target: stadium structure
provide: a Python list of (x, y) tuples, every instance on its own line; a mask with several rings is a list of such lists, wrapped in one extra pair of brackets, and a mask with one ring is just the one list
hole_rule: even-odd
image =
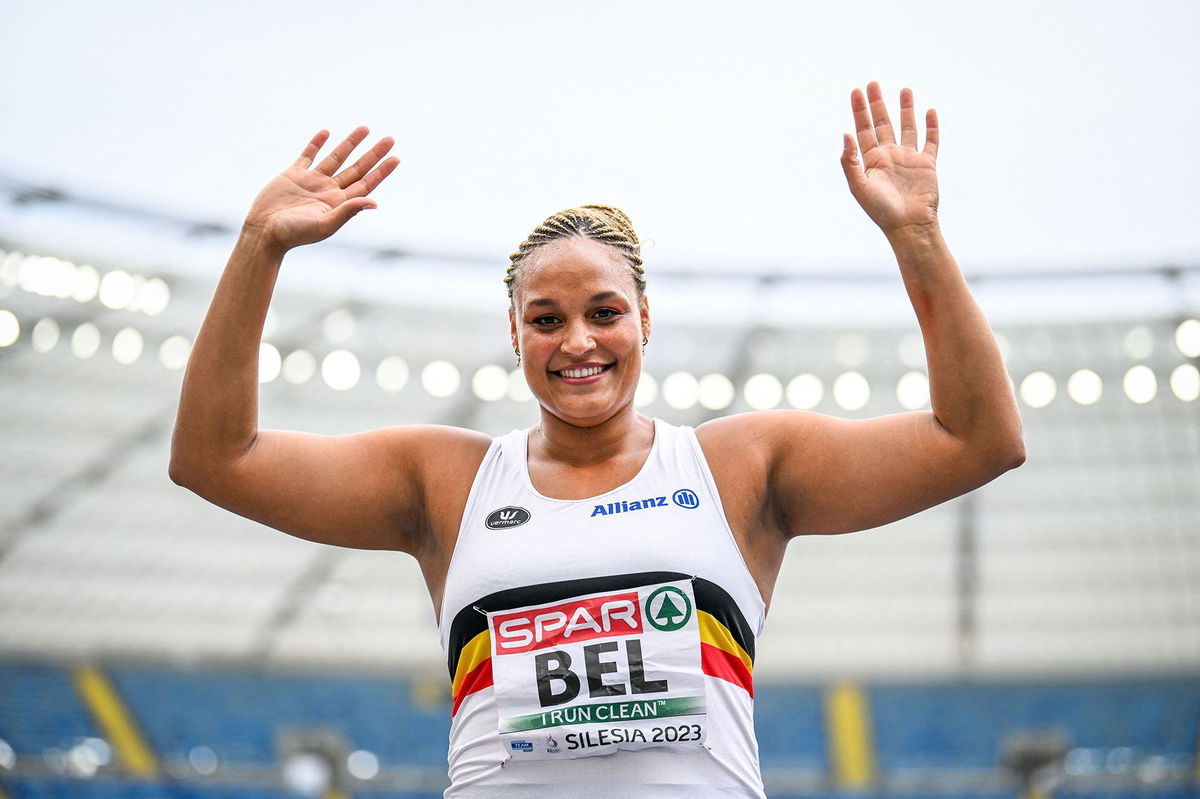
[[(166, 461), (182, 369), (231, 241), (228, 228), (4, 180), (0, 265), (0, 797), (259, 799), (291, 797), (410, 799), (439, 796), (446, 783), (448, 682), (429, 600), (415, 564), (403, 554), (338, 549), (293, 539), (212, 507), (169, 481)], [(965, 269), (999, 336), (1024, 416), (1029, 462), (972, 494), (884, 528), (851, 535), (796, 539), (790, 546), (754, 666), (763, 774), (771, 797), (1113, 798), (1200, 796), (1200, 272), (1196, 265), (1164, 264), (1070, 271), (979, 272)], [(502, 261), (453, 252), (415, 252), (328, 242), (287, 262), (260, 353), (261, 425), (334, 434), (414, 422), (462, 425), (497, 434), (533, 423), (536, 409), (508, 347)], [(807, 269), (743, 270), (711, 265), (656, 270), (648, 268), (656, 325), (637, 402), (644, 412), (683, 425), (753, 409), (798, 408), (855, 418), (928, 407), (922, 346), (898, 278)]]

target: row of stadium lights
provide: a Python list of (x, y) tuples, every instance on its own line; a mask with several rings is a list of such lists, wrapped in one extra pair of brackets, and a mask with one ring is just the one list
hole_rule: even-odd
[[(313, 353), (300, 348), (284, 356), (273, 344), (265, 342), (260, 345), (259, 382), (268, 384), (280, 378), (293, 385), (306, 384), (319, 372), (323, 382), (335, 391), (356, 388), (363, 376), (359, 358), (348, 349), (334, 349), (319, 361)], [(642, 408), (660, 398), (673, 409), (685, 410), (698, 405), (716, 411), (727, 409), (736, 399), (736, 388), (726, 376), (716, 373), (699, 376), (680, 370), (659, 381), (643, 372), (635, 396), (635, 404)], [(764, 410), (778, 407), (785, 401), (795, 409), (815, 408), (825, 396), (825, 384), (814, 374), (795, 375), (785, 386), (776, 376), (762, 372), (747, 379), (741, 394), (751, 409)], [(471, 378), (471, 390), (481, 401), (528, 401), (532, 398), (521, 371), (491, 364), (480, 367)], [(846, 371), (833, 380), (830, 393), (837, 406), (850, 412), (863, 408), (871, 397), (871, 385), (859, 371)], [(447, 360), (435, 360), (422, 367), (419, 381), (426, 392), (439, 399), (458, 393), (463, 379), (458, 368)], [(1059, 393), (1058, 381), (1046, 371), (1035, 371), (1025, 376), (1017, 387), (1020, 398), (1031, 409), (1049, 405)], [(1159, 392), (1158, 377), (1150, 367), (1136, 364), (1124, 373), (1121, 389), (1131, 402), (1142, 404), (1152, 401)], [(1071, 374), (1065, 384), (1067, 396), (1080, 405), (1090, 405), (1100, 400), (1105, 389), (1101, 376), (1091, 369), (1079, 369)], [(911, 411), (928, 406), (929, 399), (928, 377), (915, 369), (904, 374), (896, 384), (896, 398), (901, 407)], [(390, 393), (400, 392), (410, 381), (410, 366), (399, 356), (384, 357), (373, 375), (380, 390)], [(128, 326), (114, 334), (111, 344), (112, 358), (122, 365), (131, 365), (141, 358), (146, 347), (140, 331)], [(1193, 363), (1175, 366), (1167, 381), (1173, 394), (1182, 401), (1193, 401), (1200, 397), (1200, 372)], [(102, 348), (102, 332), (93, 324), (85, 321), (70, 334), (69, 348), (80, 359), (92, 358)], [(63, 334), (55, 319), (46, 316), (34, 324), (29, 334), (33, 350), (44, 354), (56, 348)], [(186, 365), (192, 342), (178, 334), (164, 340), (158, 350), (159, 361), (168, 369), (179, 370)], [(1174, 340), (1180, 353), (1190, 358), (1200, 357), (1200, 320), (1190, 319), (1178, 325)], [(0, 347), (11, 346), (20, 338), (21, 324), (13, 312), (0, 309)]]
[(118, 269), (103, 272), (88, 264), (79, 265), (57, 257), (0, 251), (0, 287), (10, 290), (14, 288), (36, 295), (64, 299), (72, 299), (81, 304), (97, 301), (109, 310), (128, 310), (154, 317), (164, 312), (170, 304), (170, 288), (164, 280), (158, 277), (147, 277)]
[[(51, 747), (42, 751), (42, 759), (49, 770), (58, 774), (89, 778), (114, 763), (114, 755), (111, 745), (102, 738), (89, 737), (77, 739), (69, 748)], [(323, 758), (317, 763), (301, 758), (290, 758), (284, 765), (284, 778), (289, 786), (306, 793), (316, 783), (327, 783), (332, 775), (322, 770), (330, 767)], [(355, 750), (346, 757), (345, 770), (357, 780), (370, 781), (380, 774), (379, 758), (368, 750)], [(210, 776), (218, 772), (219, 764), (217, 753), (209, 746), (200, 745), (190, 748), (186, 763), (197, 775)], [(6, 740), (0, 738), (0, 770), (11, 770), (15, 768), (17, 759), (14, 749)]]
[[(1139, 760), (1137, 752), (1127, 747), (1117, 747), (1109, 750), (1078, 748), (1071, 749), (1064, 758), (1064, 771), (1071, 776), (1089, 776), (1101, 773), (1120, 775), (1135, 773), (1141, 782), (1155, 785), (1171, 777), (1172, 763), (1161, 755), (1150, 755)], [(46, 766), (55, 773), (80, 777), (92, 777), (114, 762), (112, 747), (103, 739), (91, 737), (78, 739), (69, 749), (54, 747), (44, 750), (42, 754)], [(310, 795), (318, 793), (332, 782), (332, 764), (318, 754), (305, 752), (289, 757), (284, 764), (284, 779), (289, 788)], [(367, 781), (375, 779), (381, 771), (379, 759), (373, 752), (359, 749), (347, 754), (345, 764), (346, 772), (356, 780)], [(210, 746), (198, 745), (188, 750), (186, 766), (200, 776), (211, 776), (217, 773), (220, 765), (217, 753)], [(15, 769), (17, 757), (11, 745), (0, 738), (0, 770)]]
[[(1075, 748), (1066, 753), (1063, 765), (1065, 773), (1071, 776), (1092, 776), (1103, 772), (1115, 776), (1135, 774), (1141, 783), (1158, 784), (1172, 777), (1173, 763), (1162, 755), (1149, 755), (1140, 759), (1136, 751), (1128, 747), (1117, 747), (1110, 750)], [(91, 737), (78, 739), (68, 750), (53, 746), (43, 751), (42, 756), (47, 768), (54, 773), (87, 778), (92, 777), (114, 762), (112, 747), (103, 739)], [(316, 795), (329, 786), (333, 779), (332, 766), (325, 757), (308, 751), (288, 757), (283, 766), (284, 783), (292, 790), (308, 795)], [(350, 776), (361, 781), (374, 780), (381, 772), (379, 759), (373, 752), (359, 749), (346, 755), (345, 769)], [(210, 746), (198, 745), (188, 751), (185, 765), (198, 775), (211, 776), (217, 773), (220, 765), (217, 753)], [(0, 738), (0, 770), (13, 770), (17, 759), (12, 746)]]

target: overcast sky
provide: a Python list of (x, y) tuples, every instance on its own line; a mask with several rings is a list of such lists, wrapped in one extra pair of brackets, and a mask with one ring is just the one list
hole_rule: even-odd
[(976, 3), (690, 2), (346, 2), (49, 2), (8, 4), (0, 40), (7, 67), (0, 72), (0, 173), (148, 207), (237, 223), (259, 186), (291, 161), (314, 131), (327, 126), (339, 136), (361, 122), (396, 139), (402, 166), (377, 192), (380, 210), (359, 216), (341, 235), (363, 242), (478, 254), (501, 262), (534, 224), (560, 207), (589, 202), (620, 204), (652, 245), (646, 260), (684, 267), (889, 268), (884, 241), (848, 195), (838, 162), (842, 132), (851, 129), (848, 92), (878, 78), (892, 105), (901, 86), (913, 86), (919, 107), (937, 106), (941, 120), (942, 215), (948, 238), (967, 269), (1134, 266), (1200, 261), (1198, 107), (1200, 2), (1028, 2)]

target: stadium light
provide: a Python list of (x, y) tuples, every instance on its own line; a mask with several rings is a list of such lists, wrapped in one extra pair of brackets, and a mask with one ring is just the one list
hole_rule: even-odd
[(20, 323), (17, 316), (8, 310), (0, 310), (0, 347), (6, 347), (11, 345), (16, 342), (20, 335)]
[(670, 373), (664, 380), (661, 387), (664, 401), (672, 408), (678, 410), (683, 410), (693, 407), (699, 398), (699, 382), (693, 375), (685, 371)]
[(293, 385), (300, 385), (306, 383), (315, 375), (317, 366), (315, 357), (308, 351), (304, 349), (297, 349), (290, 353), (283, 361), (281, 370), (284, 380)]
[(433, 360), (422, 369), (421, 378), (422, 385), (431, 396), (442, 398), (451, 396), (458, 390), (461, 382), (460, 373), (456, 366), (447, 360)]
[(1101, 378), (1095, 371), (1088, 369), (1081, 369), (1076, 371), (1068, 378), (1067, 387), (1068, 396), (1078, 404), (1084, 406), (1092, 405), (1100, 399), (1103, 393), (1103, 382)]
[(870, 385), (866, 378), (859, 372), (850, 371), (840, 375), (835, 379), (832, 390), (834, 399), (841, 408), (848, 411), (855, 411), (861, 409), (868, 403), (870, 396)]
[(1153, 400), (1157, 393), (1157, 381), (1154, 371), (1144, 365), (1137, 365), (1132, 367), (1125, 373), (1123, 381), (1123, 388), (1127, 397), (1136, 404), (1144, 404)]
[(272, 382), (279, 377), (282, 365), (282, 359), (279, 351), (273, 344), (266, 342), (261, 342), (259, 352), (259, 360), (258, 381), (263, 384)]
[(793, 408), (804, 410), (810, 410), (820, 403), (824, 393), (823, 382), (816, 376), (808, 373), (798, 375), (790, 380), (786, 389), (786, 396), (789, 403)]
[(39, 353), (47, 353), (55, 347), (60, 337), (61, 332), (57, 321), (50, 317), (44, 317), (35, 324), (31, 332), (31, 343), (34, 350)]
[(506, 396), (509, 389), (509, 374), (505, 368), (494, 364), (488, 364), (479, 368), (472, 377), (472, 390), (475, 396), (482, 401), (489, 402), (494, 402)]
[(1019, 391), (1021, 398), (1027, 406), (1037, 409), (1045, 407), (1052, 402), (1057, 393), (1057, 384), (1053, 377), (1045, 371), (1034, 371), (1025, 377), (1020, 384)]
[(322, 378), (328, 387), (341, 391), (348, 390), (357, 385), (361, 375), (361, 370), (359, 362), (355, 355), (346, 349), (332, 351), (326, 355), (321, 364)]
[(659, 388), (658, 383), (654, 377), (648, 373), (644, 372), (640, 375), (638, 384), (635, 391), (634, 403), (636, 407), (644, 407), (652, 403), (657, 399), (659, 392)]
[(408, 365), (401, 357), (392, 355), (382, 359), (376, 369), (375, 377), (377, 385), (384, 391), (388, 393), (397, 393), (402, 390), (408, 381), (410, 373)]
[(1187, 402), (1195, 401), (1200, 395), (1200, 372), (1194, 364), (1181, 364), (1174, 369), (1170, 377), (1170, 384), (1172, 391), (1178, 399)]
[(1193, 358), (1200, 357), (1200, 319), (1186, 319), (1177, 326), (1174, 337), (1177, 348), (1185, 357)]

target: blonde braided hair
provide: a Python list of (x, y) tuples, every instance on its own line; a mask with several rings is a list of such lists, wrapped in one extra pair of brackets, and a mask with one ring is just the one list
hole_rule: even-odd
[(602, 205), (585, 205), (564, 210), (552, 215), (538, 226), (510, 257), (510, 262), (504, 279), (511, 302), (518, 268), (535, 250), (552, 241), (576, 236), (595, 240), (616, 248), (630, 264), (639, 297), (644, 293), (646, 283), (640, 249), (640, 242), (629, 218), (624, 212), (614, 207)]

